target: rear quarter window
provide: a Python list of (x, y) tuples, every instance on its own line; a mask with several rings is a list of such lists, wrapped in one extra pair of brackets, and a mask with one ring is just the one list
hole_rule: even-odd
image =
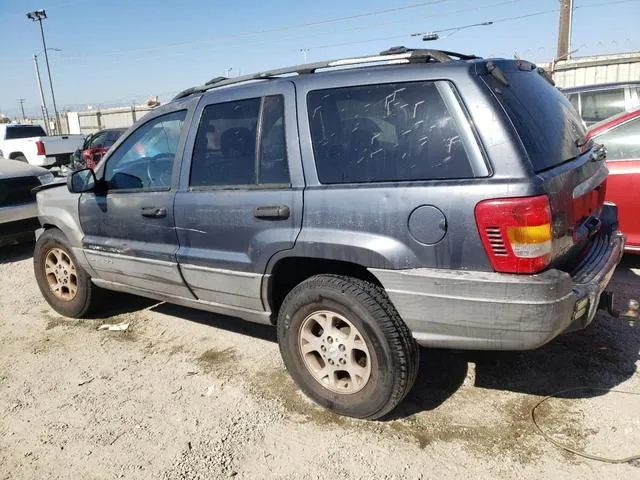
[(459, 127), (439, 92), (435, 82), (413, 82), (409, 83), (380, 84), (339, 88), (312, 91), (306, 96), (314, 155), (319, 181), (324, 184), (358, 183), (444, 179), (473, 178), (474, 174)]

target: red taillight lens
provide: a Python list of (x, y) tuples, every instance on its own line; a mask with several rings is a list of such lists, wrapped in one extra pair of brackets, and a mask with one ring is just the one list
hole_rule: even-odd
[(37, 155), (46, 155), (45, 148), (43, 141), (37, 141), (36, 143), (37, 151)]
[(483, 244), (495, 271), (506, 273), (536, 273), (547, 267), (551, 259), (552, 245), (551, 213), (548, 196), (543, 196), (513, 198), (493, 199), (480, 202), (475, 209), (476, 221)]

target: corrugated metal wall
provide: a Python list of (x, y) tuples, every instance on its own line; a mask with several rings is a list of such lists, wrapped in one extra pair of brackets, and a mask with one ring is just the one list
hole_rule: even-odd
[(567, 88), (588, 85), (593, 85), (607, 83), (635, 81), (640, 81), (640, 62), (634, 63), (624, 63), (612, 65), (602, 65), (583, 67), (577, 67), (570, 69), (554, 71), (554, 80), (559, 88)]

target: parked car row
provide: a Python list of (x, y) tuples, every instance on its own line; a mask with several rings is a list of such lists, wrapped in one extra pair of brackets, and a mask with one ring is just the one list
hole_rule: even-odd
[(419, 346), (499, 350), (530, 349), (545, 344), (563, 332), (587, 327), (593, 320), (626, 244), (619, 230), (617, 207), (605, 203), (608, 176), (604, 149), (589, 137), (581, 118), (541, 69), (523, 60), (486, 59), (450, 52), (396, 48), (378, 55), (304, 65), (230, 79), (218, 78), (183, 92), (142, 119), (112, 146), (95, 168), (72, 172), (65, 188), (46, 188), (37, 193), (40, 228), (34, 254), (34, 270), (42, 295), (59, 314), (80, 318), (91, 312), (101, 288), (126, 292), (276, 326), (284, 364), (301, 390), (318, 403), (342, 415), (376, 419), (390, 412), (406, 395), (418, 374)]
[(32, 234), (39, 221), (33, 267), (41, 293), (54, 310), (69, 317), (86, 317), (94, 307), (101, 288), (130, 293), (276, 326), (283, 362), (300, 389), (319, 404), (347, 416), (376, 419), (387, 414), (406, 396), (418, 374), (419, 346), (467, 349), (518, 350), (537, 348), (565, 332), (589, 326), (600, 308), (611, 307), (602, 296), (625, 249), (640, 252), (640, 225), (637, 217), (640, 143), (640, 110), (621, 114), (587, 130), (577, 111), (540, 68), (523, 60), (491, 60), (449, 52), (398, 48), (376, 55), (282, 69), (233, 79), (219, 78), (181, 92), (172, 102), (156, 109), (124, 134), (124, 129), (108, 129), (87, 137), (74, 155), (65, 188), (54, 185), (51, 172), (9, 160), (0, 161), (0, 222), (9, 242)]

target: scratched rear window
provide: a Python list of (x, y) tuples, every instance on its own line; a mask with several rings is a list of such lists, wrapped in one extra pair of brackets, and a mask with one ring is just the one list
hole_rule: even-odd
[(358, 183), (473, 178), (473, 171), (458, 128), (433, 82), (412, 82), (408, 83), (380, 84), (311, 91), (308, 95), (307, 101), (314, 154), (319, 180), (324, 184)]

